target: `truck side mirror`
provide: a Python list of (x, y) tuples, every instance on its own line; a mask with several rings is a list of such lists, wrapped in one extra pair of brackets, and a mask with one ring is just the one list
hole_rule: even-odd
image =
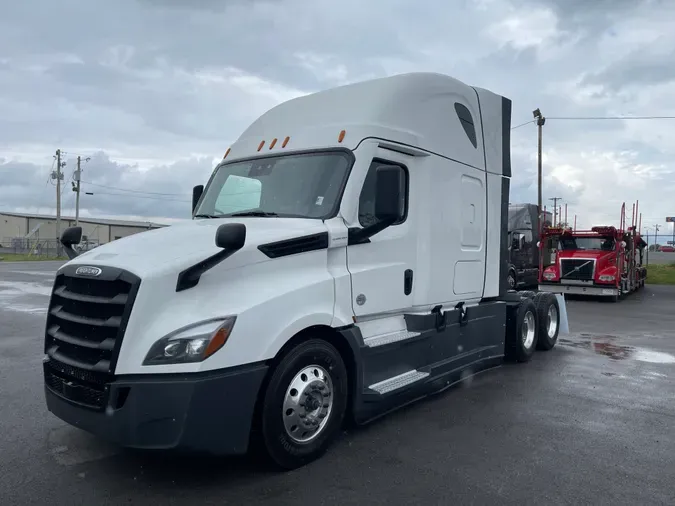
[(201, 197), (202, 193), (203, 193), (204, 187), (203, 185), (198, 185), (193, 187), (192, 198), (192, 212), (193, 214), (195, 210), (198, 202)]
[(401, 199), (405, 190), (404, 187), (403, 169), (397, 166), (382, 166), (377, 168), (376, 175), (375, 216), (379, 221), (388, 221), (391, 225), (402, 218)]
[(219, 226), (216, 232), (215, 242), (217, 247), (233, 252), (240, 249), (244, 246), (246, 238), (246, 226), (241, 223), (227, 223)]
[(67, 255), (71, 260), (79, 255), (73, 248), (73, 245), (80, 244), (82, 237), (82, 227), (76, 226), (78, 227), (70, 227), (64, 230), (61, 236), (60, 241), (64, 248)]
[(64, 230), (61, 236), (60, 242), (66, 247), (75, 245), (80, 243), (82, 238), (82, 227), (76, 226), (78, 227), (70, 227)]
[(521, 243), (523, 238), (522, 234), (516, 233), (514, 233), (512, 238), (512, 242), (511, 249), (515, 251), (517, 251), (521, 249)]

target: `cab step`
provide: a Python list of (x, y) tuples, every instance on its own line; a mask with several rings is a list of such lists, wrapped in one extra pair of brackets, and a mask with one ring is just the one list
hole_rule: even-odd
[(413, 338), (419, 336), (421, 332), (413, 332), (405, 330), (390, 333), (375, 335), (364, 339), (364, 344), (368, 347), (373, 348)]
[(369, 386), (369, 389), (374, 391), (382, 395), (408, 386), (429, 376), (429, 372), (424, 372), (417, 370), (412, 370)]

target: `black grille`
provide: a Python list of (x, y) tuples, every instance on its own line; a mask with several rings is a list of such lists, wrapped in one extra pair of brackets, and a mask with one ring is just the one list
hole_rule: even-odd
[(105, 384), (111, 380), (134, 299), (140, 284), (139, 278), (121, 269), (102, 267), (99, 276), (77, 275), (78, 265), (64, 267), (56, 276), (49, 307), (46, 325), (45, 350), (49, 360), (45, 363), (45, 383), (52, 391), (74, 402), (94, 407), (102, 407), (105, 400)]
[(55, 369), (53, 360), (46, 362), (44, 371), (45, 383), (51, 391), (71, 401), (91, 408), (100, 409), (104, 408), (106, 397), (106, 388), (104, 384), (88, 384), (67, 375), (61, 374), (57, 372), (58, 363)]
[(595, 262), (590, 259), (561, 259), (561, 280), (569, 280), (592, 281), (593, 278)]

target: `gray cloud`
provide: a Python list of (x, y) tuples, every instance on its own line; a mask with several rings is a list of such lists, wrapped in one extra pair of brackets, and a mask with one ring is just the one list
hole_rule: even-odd
[[(127, 189), (126, 197), (104, 195), (105, 189), (83, 200), (88, 212), (110, 215), (185, 216), (188, 204), (145, 192), (188, 194), (192, 185), (205, 181), (213, 163), (256, 116), (277, 103), (297, 95), (356, 80), (414, 70), (439, 71), (504, 94), (513, 100), (513, 125), (530, 120), (533, 109), (539, 107), (549, 117), (655, 113), (675, 107), (675, 93), (656, 87), (675, 78), (669, 64), (675, 49), (675, 38), (665, 24), (675, 11), (672, 3), (655, 0), (469, 0), (415, 4), (406, 0), (364, 1), (244, 0), (120, 0), (116, 2), (67, 0), (7, 3), (0, 21), (0, 153), (3, 184), (0, 188), (0, 209), (53, 206), (53, 187), (44, 185), (56, 147), (93, 156), (83, 179), (103, 186)], [(545, 196), (561, 193), (580, 211), (590, 216), (613, 213), (613, 204), (604, 204), (595, 189), (602, 177), (613, 179), (612, 189), (618, 199), (632, 200), (636, 191), (631, 178), (640, 172), (640, 197), (655, 220), (666, 213), (665, 184), (672, 175), (673, 147), (657, 123), (551, 121), (545, 127)], [(536, 201), (536, 126), (528, 125), (513, 132), (513, 201)]]
[[(196, 158), (176, 162), (168, 165), (145, 167), (114, 162), (103, 152), (91, 154), (90, 160), (82, 164), (80, 211), (83, 215), (96, 216), (112, 216), (116, 215), (162, 217), (177, 219), (187, 219), (190, 215), (190, 203), (192, 186), (206, 182), (213, 168), (212, 159)], [(4, 183), (0, 188), (0, 211), (17, 209), (31, 213), (55, 212), (56, 190), (55, 181), (50, 178), (51, 168), (30, 163), (0, 160), (0, 177)], [(62, 186), (62, 208), (64, 214), (75, 215), (75, 194), (72, 190), (73, 174), (77, 163), (73, 156), (63, 155), (66, 164)]]
[[(675, 61), (675, 47), (664, 53), (663, 46), (669, 42), (666, 37), (660, 37), (650, 45), (632, 52), (620, 60), (615, 62), (598, 72), (587, 75), (582, 81), (582, 85), (601, 85), (608, 93), (615, 93), (630, 87), (647, 86), (675, 81), (675, 65), (664, 65), (664, 61)], [(656, 53), (652, 50), (657, 48)]]

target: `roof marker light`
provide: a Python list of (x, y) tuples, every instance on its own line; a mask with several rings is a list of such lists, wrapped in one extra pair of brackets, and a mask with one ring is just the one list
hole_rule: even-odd
[(259, 153), (263, 147), (265, 143), (265, 142), (266, 141), (262, 140), (259, 145), (257, 150)]
[(223, 157), (224, 160), (229, 154), (231, 150), (231, 148), (228, 148)]
[(277, 141), (277, 138), (274, 138), (271, 143), (269, 147), (270, 151), (274, 147)]
[(285, 148), (288, 143), (290, 139), (290, 138), (288, 135), (284, 140), (282, 144), (282, 148)]
[(338, 138), (338, 142), (341, 143), (342, 143), (346, 134), (346, 131), (344, 130), (342, 130), (339, 135)]

